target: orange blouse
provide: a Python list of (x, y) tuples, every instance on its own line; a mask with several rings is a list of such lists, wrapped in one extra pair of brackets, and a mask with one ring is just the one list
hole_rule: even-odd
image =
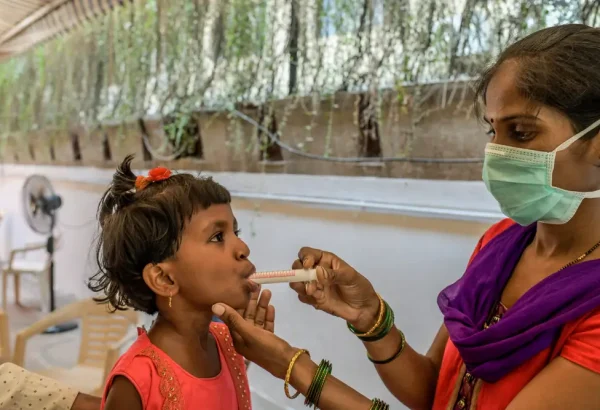
[[(600, 308), (564, 326), (564, 327), (555, 345), (541, 352), (523, 364), (495, 383), (486, 383), (480, 380), (473, 380), (472, 376), (468, 373), (458, 351), (450, 339), (448, 340), (445, 350), (438, 380), (433, 410), (451, 410), (467, 408), (468, 403), (470, 410), (498, 410), (505, 409), (523, 388), (552, 360), (559, 356), (597, 373), (600, 373)], [(509, 220), (503, 220), (488, 230), (480, 240), (470, 260), (492, 239), (515, 223)]]
[(211, 333), (217, 342), (221, 364), (221, 373), (213, 378), (197, 378), (188, 373), (176, 363), (164, 352), (152, 344), (145, 331), (140, 328), (138, 339), (118, 361), (109, 376), (102, 399), (101, 410), (104, 409), (106, 397), (116, 375), (126, 377), (135, 387), (142, 401), (143, 410), (179, 410), (196, 409), (227, 410), (251, 410), (250, 394), (243, 357), (236, 352), (227, 326), (221, 323), (211, 323), (210, 328)]

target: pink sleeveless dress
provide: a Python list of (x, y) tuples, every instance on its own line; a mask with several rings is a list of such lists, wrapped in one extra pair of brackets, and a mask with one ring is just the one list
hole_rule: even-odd
[(236, 352), (227, 326), (221, 323), (212, 323), (210, 327), (211, 333), (217, 342), (221, 364), (221, 372), (215, 378), (196, 378), (183, 369), (161, 350), (152, 344), (144, 329), (138, 329), (138, 339), (118, 361), (108, 377), (101, 403), (101, 410), (104, 410), (107, 394), (116, 375), (126, 377), (136, 388), (141, 398), (144, 410), (176, 410), (199, 409), (222, 410), (251, 410), (250, 392), (243, 357)]

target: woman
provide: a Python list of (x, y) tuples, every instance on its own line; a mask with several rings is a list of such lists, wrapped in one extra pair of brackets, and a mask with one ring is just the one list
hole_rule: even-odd
[[(292, 285), (301, 301), (348, 321), (350, 329), (362, 338), (368, 354), (389, 390), (407, 407), (417, 409), (490, 409), (531, 410), (600, 408), (600, 202), (600, 50), (600, 30), (583, 25), (566, 25), (541, 30), (507, 48), (494, 66), (483, 74), (477, 94), (482, 101), (492, 143), (486, 145), (483, 179), (508, 219), (492, 227), (481, 239), (462, 278), (441, 292), (437, 300), (445, 320), (426, 355), (415, 352), (394, 325), (390, 308), (381, 301), (369, 281), (334, 254), (309, 248), (302, 249), (293, 267), (318, 267), (318, 283)], [(237, 346), (244, 355), (308, 396), (308, 404), (318, 402), (320, 409), (375, 409), (387, 407), (371, 401), (328, 375), (328, 364), (317, 367), (309, 357), (278, 338), (243, 322), (232, 309), (218, 304), (213, 309), (235, 330)]]
[(77, 392), (73, 388), (51, 379), (30, 372), (11, 363), (2, 363), (0, 369), (0, 410), (26, 409), (27, 408), (53, 410), (100, 410), (100, 398)]

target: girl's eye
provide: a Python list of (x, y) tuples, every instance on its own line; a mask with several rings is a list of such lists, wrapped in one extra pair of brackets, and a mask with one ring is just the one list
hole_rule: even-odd
[[(224, 234), (223, 232), (219, 232), (213, 236), (210, 240), (210, 242), (216, 242), (214, 243), (220, 242), (224, 242)], [(241, 235), (241, 230), (236, 230), (235, 229), (234, 234), (239, 237), (240, 233)]]
[(224, 236), (222, 232), (220, 232), (218, 233), (212, 237), (210, 241), (213, 242), (223, 242), (224, 238)]

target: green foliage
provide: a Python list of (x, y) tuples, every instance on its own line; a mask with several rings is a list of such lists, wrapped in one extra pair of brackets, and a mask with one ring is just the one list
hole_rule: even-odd
[[(201, 109), (217, 109), (241, 103), (263, 104), (284, 98), (310, 95), (315, 100), (323, 100), (341, 90), (394, 89), (398, 92), (397, 101), (402, 107), (406, 102), (404, 84), (458, 79), (472, 77), (505, 46), (517, 38), (547, 25), (569, 22), (597, 23), (599, 11), (591, 1), (529, 0), (455, 1), (451, 0), (251, 0), (135, 0), (74, 31), (42, 44), (0, 65), (0, 135), (39, 129), (61, 130), (76, 124), (92, 127), (106, 121), (120, 123), (152, 114), (173, 119), (164, 127), (173, 146), (186, 146), (187, 128), (191, 112)], [(296, 3), (298, 30), (290, 30), (291, 1)], [(294, 75), (291, 79), (291, 34), (295, 35)], [(288, 118), (279, 118), (280, 127), (284, 126)]]

